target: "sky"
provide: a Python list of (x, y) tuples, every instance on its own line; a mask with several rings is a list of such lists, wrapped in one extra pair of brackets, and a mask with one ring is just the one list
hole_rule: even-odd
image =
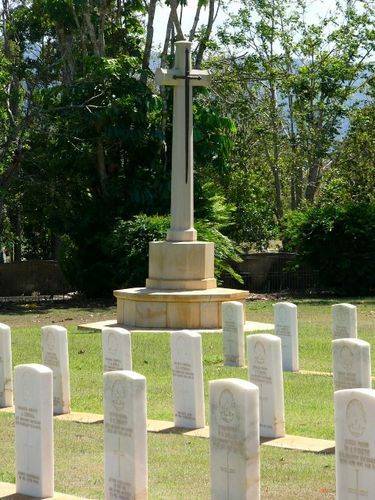
[[(158, 4), (156, 11), (154, 27), (154, 45), (156, 49), (163, 43), (169, 14), (169, 8), (163, 3), (163, 5)], [(312, 22), (322, 16), (324, 16), (329, 10), (333, 8), (335, 4), (335, 0), (312, 0), (308, 15), (309, 19)], [(185, 34), (188, 33), (192, 25), (198, 0), (188, 0), (188, 4), (184, 9), (182, 28)], [(227, 3), (230, 4), (229, 11), (235, 14), (241, 2), (233, 0)], [(216, 26), (222, 25), (226, 18), (226, 14), (221, 9), (216, 22)], [(201, 15), (201, 20), (206, 22), (208, 13), (208, 8)]]

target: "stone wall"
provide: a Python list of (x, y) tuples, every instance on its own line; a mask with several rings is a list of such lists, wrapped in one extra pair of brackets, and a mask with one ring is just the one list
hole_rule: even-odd
[(72, 291), (65, 279), (57, 262), (53, 261), (26, 261), (6, 264), (0, 264), (0, 297), (15, 296), (25, 295), (29, 296), (35, 293), (46, 295), (53, 295), (66, 293)]

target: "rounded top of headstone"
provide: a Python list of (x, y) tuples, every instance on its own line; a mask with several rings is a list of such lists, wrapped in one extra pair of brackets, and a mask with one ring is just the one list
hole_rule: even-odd
[(247, 335), (247, 339), (249, 339), (253, 342), (259, 341), (263, 341), (275, 343), (280, 344), (281, 340), (279, 336), (273, 334), (267, 333), (259, 333), (255, 334)]
[(0, 332), (10, 332), (10, 326), (7, 325), (3, 323), (0, 323)]
[(370, 347), (370, 345), (368, 342), (361, 339), (355, 338), (340, 338), (342, 339), (338, 339), (332, 340), (332, 345), (337, 347), (343, 345), (347, 345), (355, 347)]
[(248, 381), (243, 379), (231, 378), (227, 378), (225, 379), (213, 380), (209, 381), (209, 386), (213, 386), (218, 387), (222, 386), (223, 390), (226, 387), (242, 389), (259, 392), (258, 386)]
[(41, 374), (52, 374), (52, 370), (46, 366), (39, 364), (33, 363), (31, 364), (27, 364), (17, 365), (15, 368), (15, 372), (21, 373), (25, 371), (30, 371)]
[(243, 307), (243, 304), (241, 302), (237, 301), (226, 301), (222, 303), (222, 307), (230, 306), (235, 307)]
[(338, 303), (340, 304), (336, 304), (332, 305), (332, 308), (341, 308), (356, 309), (356, 306), (352, 304), (346, 303)]
[(42, 332), (43, 333), (47, 333), (49, 332), (57, 334), (65, 334), (67, 333), (67, 329), (64, 327), (60, 325), (46, 325), (41, 328)]
[(114, 370), (116, 371), (112, 371), (104, 373), (104, 378), (109, 380), (113, 379), (122, 378), (123, 380), (146, 381), (146, 378), (142, 375), (134, 371), (128, 370)]
[(201, 334), (197, 331), (191, 330), (179, 330), (171, 332), (171, 336), (174, 337), (181, 336), (179, 337), (192, 338), (201, 338)]
[(122, 335), (131, 335), (130, 331), (120, 327), (105, 327), (101, 330), (103, 334), (107, 334), (114, 333)]
[(354, 388), (356, 389), (350, 388), (352, 389), (342, 389), (334, 392), (334, 396), (335, 400), (338, 399), (347, 398), (349, 399), (358, 397), (358, 398), (371, 400), (371, 401), (375, 402), (375, 389), (363, 388)]
[(278, 307), (293, 308), (293, 309), (297, 308), (297, 305), (293, 303), (285, 301), (286, 302), (279, 302), (273, 305), (273, 307), (275, 307), (280, 308)]

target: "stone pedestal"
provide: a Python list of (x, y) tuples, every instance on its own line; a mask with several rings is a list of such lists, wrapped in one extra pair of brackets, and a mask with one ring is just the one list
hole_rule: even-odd
[(209, 242), (176, 242), (162, 241), (160, 242), (151, 242), (149, 246), (149, 277), (146, 281), (146, 287), (121, 290), (117, 290), (113, 293), (117, 299), (117, 324), (131, 327), (181, 329), (208, 329), (221, 328), (222, 323), (221, 314), (221, 303), (234, 300), (242, 302), (249, 296), (247, 291), (218, 288), (214, 276), (214, 244)]
[(151, 289), (168, 290), (205, 290), (215, 288), (217, 285), (214, 276), (214, 244), (207, 242), (175, 242), (161, 241), (159, 242), (150, 242), (149, 247), (149, 277), (146, 281), (146, 287)]
[(122, 290), (117, 290), (113, 292), (117, 300), (117, 324), (131, 327), (167, 329), (221, 329), (221, 306), (223, 302), (235, 300), (243, 302), (248, 296), (248, 291), (219, 288), (204, 290), (160, 290), (145, 288), (133, 288)]

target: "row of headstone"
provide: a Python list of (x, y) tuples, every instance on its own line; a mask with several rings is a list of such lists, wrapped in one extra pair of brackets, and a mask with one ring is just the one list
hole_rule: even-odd
[[(237, 379), (225, 379), (210, 382), (210, 421), (211, 495), (213, 499), (245, 498), (260, 499), (259, 449), (259, 387), (249, 382)], [(143, 376), (131, 371), (115, 371), (104, 373), (105, 499), (122, 498), (147, 499), (147, 430), (146, 407), (146, 381)], [(16, 491), (20, 494), (43, 498), (53, 496), (54, 487), (53, 412), (53, 372), (44, 365), (18, 365), (15, 370), (16, 479)], [(373, 421), (375, 414), (375, 392), (371, 389), (348, 389), (335, 392), (336, 476), (338, 499), (370, 497), (375, 488), (375, 441)]]
[[(222, 309), (223, 341), (224, 365), (241, 367), (245, 365), (244, 328), (245, 321), (244, 314), (244, 308), (241, 302), (223, 302)], [(281, 339), (282, 353), (282, 365), (284, 371), (298, 371), (299, 367), (298, 348), (298, 336), (297, 305), (287, 302), (275, 303), (274, 311), (275, 335)]]
[[(54, 325), (42, 327), (41, 332), (42, 358), (42, 364), (50, 368), (53, 373), (53, 401), (55, 414), (64, 414), (70, 412), (70, 379), (67, 329), (61, 326)], [(103, 333), (103, 371), (132, 370), (131, 339), (129, 331), (119, 328), (104, 328)], [(11, 342), (11, 331), (9, 326), (0, 323), (0, 407), (9, 407), (13, 405), (12, 357)]]
[[(281, 340), (274, 335), (266, 334), (255, 334), (247, 336), (247, 346), (249, 362), (249, 380), (258, 387), (260, 406), (260, 436), (265, 437), (280, 437), (285, 436), (284, 395), (281, 347)], [(172, 371), (173, 383), (174, 421), (176, 427), (195, 428), (205, 427), (205, 416), (201, 335), (195, 332), (181, 331), (172, 333), (171, 338)]]
[(357, 338), (357, 308), (353, 305), (344, 303), (332, 305), (332, 331), (333, 339), (332, 343), (335, 423), (336, 463), (336, 500), (367, 498), (373, 497), (375, 489), (375, 440), (374, 427), (372, 423), (375, 417), (375, 392), (371, 388), (371, 365), (370, 344)]
[[(128, 498), (139, 500), (147, 498), (147, 426), (146, 403), (146, 378), (132, 371), (113, 371), (104, 374), (104, 417), (105, 499)], [(54, 497), (54, 449), (53, 426), (53, 371), (44, 365), (28, 364), (15, 367), (15, 434), (16, 456), (16, 493), (41, 498)]]
[[(223, 341), (224, 365), (229, 366), (238, 366), (240, 367), (245, 365), (244, 346), (244, 327), (245, 321), (243, 304), (239, 302), (223, 302), (222, 309)], [(290, 371), (294, 372), (299, 370), (298, 337), (298, 327), (297, 306), (289, 302), (280, 302), (274, 305), (274, 315), (275, 335), (281, 338), (282, 346), (282, 363), (284, 371)], [(344, 303), (332, 305), (332, 330), (334, 339), (349, 338), (357, 338), (357, 308), (353, 305)]]
[[(43, 365), (51, 369), (53, 374), (53, 392), (54, 414), (70, 413), (70, 397), (69, 364), (67, 332), (65, 328), (58, 326), (47, 326), (42, 328), (42, 359)], [(12, 357), (11, 342), (11, 332), (10, 327), (4, 324), (0, 324), (0, 407), (9, 407), (13, 405)]]

